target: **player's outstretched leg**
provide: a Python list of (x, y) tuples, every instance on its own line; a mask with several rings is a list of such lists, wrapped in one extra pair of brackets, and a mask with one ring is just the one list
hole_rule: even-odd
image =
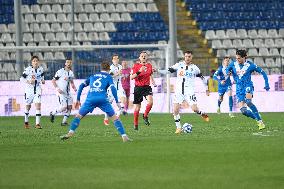
[(122, 138), (123, 143), (124, 142), (128, 142), (133, 140), (129, 138), (125, 132), (122, 122), (117, 118), (115, 117), (113, 122), (114, 124), (114, 125), (121, 136)]
[(69, 132), (67, 134), (63, 135), (59, 138), (61, 138), (61, 140), (66, 140), (73, 136), (75, 132), (75, 131), (78, 127), (80, 123), (80, 119), (79, 117), (75, 117), (72, 122), (70, 126)]
[(256, 119), (254, 114), (249, 110), (248, 111), (247, 107), (243, 107), (239, 110), (241, 110), (242, 114), (253, 119)]
[(264, 124), (258, 111), (258, 110), (254, 104), (253, 104), (251, 99), (246, 99), (246, 103), (248, 107), (252, 110), (253, 115), (254, 113), (255, 119), (257, 122), (257, 124), (259, 128), (259, 130), (261, 130), (265, 128), (265, 124)]
[(207, 122), (209, 122), (209, 116), (205, 113), (199, 110), (195, 110), (197, 111), (193, 111), (199, 115), (201, 115), (202, 118)]
[(103, 123), (104, 121), (104, 125), (108, 126), (109, 124), (109, 120), (107, 114), (105, 112), (104, 117), (105, 115), (104, 119)]

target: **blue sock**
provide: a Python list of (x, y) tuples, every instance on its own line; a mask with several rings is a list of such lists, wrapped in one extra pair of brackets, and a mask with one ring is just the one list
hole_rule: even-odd
[(249, 110), (247, 110), (247, 107), (243, 107), (239, 110), (241, 110), (242, 114), (253, 119), (256, 119), (255, 115)]
[(246, 99), (246, 102), (247, 106), (251, 109), (255, 116), (257, 121), (261, 120), (261, 118), (257, 109), (256, 106), (252, 103), (251, 99)]
[(229, 96), (229, 110), (232, 111), (233, 105), (233, 97), (231, 96)]
[(223, 101), (218, 100), (218, 106), (220, 109), (220, 106), (222, 102)]
[(117, 120), (114, 120), (114, 125), (120, 134), (121, 135), (125, 134), (125, 131), (122, 123), (119, 119), (115, 119)]
[(78, 117), (74, 118), (70, 126), (70, 130), (75, 131), (79, 125), (80, 123), (80, 118), (76, 118)]

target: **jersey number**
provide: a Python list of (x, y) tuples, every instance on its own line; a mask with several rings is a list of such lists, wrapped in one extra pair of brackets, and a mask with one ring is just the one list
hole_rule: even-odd
[(96, 88), (100, 88), (102, 84), (100, 80), (103, 78), (99, 78), (93, 82), (93, 86)]

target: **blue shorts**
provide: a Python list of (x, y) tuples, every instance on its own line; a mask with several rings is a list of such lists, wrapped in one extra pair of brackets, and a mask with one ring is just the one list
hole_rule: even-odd
[(254, 89), (255, 88), (251, 85), (249, 86), (241, 86), (243, 87), (238, 86), (236, 90), (236, 94), (238, 102), (241, 102), (246, 100), (246, 94), (249, 93), (253, 95)]
[(90, 113), (97, 107), (99, 108), (109, 116), (107, 117), (112, 117), (115, 113), (115, 112), (112, 106), (108, 100), (109, 99), (103, 98), (97, 98), (95, 99), (86, 99), (86, 100), (82, 106), (79, 111), (79, 113), (81, 116), (85, 116), (86, 114)]
[(232, 90), (232, 86), (230, 85), (219, 85), (218, 88), (218, 92), (219, 96), (223, 96), (224, 94), (230, 90)]

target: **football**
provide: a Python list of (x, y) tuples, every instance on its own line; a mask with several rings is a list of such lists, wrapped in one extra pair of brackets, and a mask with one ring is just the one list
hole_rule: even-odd
[(191, 133), (192, 131), (192, 125), (188, 123), (185, 123), (182, 127), (182, 131), (185, 133)]

